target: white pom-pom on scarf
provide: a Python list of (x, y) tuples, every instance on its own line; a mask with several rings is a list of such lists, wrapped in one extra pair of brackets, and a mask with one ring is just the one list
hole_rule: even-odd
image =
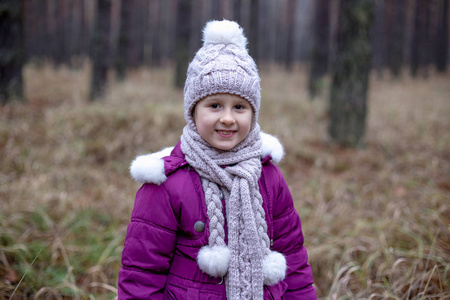
[(264, 258), (262, 268), (264, 279), (264, 284), (269, 286), (277, 283), (285, 278), (287, 268), (286, 261), (285, 257), (281, 253), (273, 251)]
[(207, 245), (201, 248), (198, 254), (197, 259), (198, 264), (201, 270), (211, 276), (216, 277), (222, 277), (227, 273), (231, 257), (230, 250), (225, 246), (217, 246), (211, 247)]
[(245, 48), (247, 44), (247, 39), (243, 33), (243, 29), (235, 22), (226, 20), (220, 21), (213, 20), (215, 21), (209, 21), (205, 26), (203, 30), (203, 39), (204, 45), (211, 44), (233, 44), (241, 48)]

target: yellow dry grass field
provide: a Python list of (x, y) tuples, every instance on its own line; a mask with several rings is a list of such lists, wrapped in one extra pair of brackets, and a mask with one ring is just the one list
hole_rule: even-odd
[[(279, 137), (285, 148), (286, 155), (280, 166), (288, 182), (301, 218), (318, 295), (322, 299), (450, 299), (450, 74), (432, 74), (427, 78), (371, 78), (366, 140), (366, 147), (358, 149), (346, 149), (330, 144), (327, 138), (327, 96), (325, 92), (312, 102), (307, 97), (305, 72), (300, 69), (289, 74), (273, 68), (262, 71), (262, 107), (260, 123), (263, 130)], [(14, 103), (0, 107), (0, 299), (70, 299), (112, 299), (116, 297), (117, 276), (125, 234), (138, 185), (128, 175), (128, 166), (135, 156), (173, 145), (177, 142), (184, 126), (182, 92), (172, 89), (172, 71), (165, 69), (141, 70), (130, 73), (127, 80), (121, 83), (111, 83), (105, 96), (97, 102), (88, 102), (89, 65), (76, 70), (30, 65), (25, 68), (26, 104)]]

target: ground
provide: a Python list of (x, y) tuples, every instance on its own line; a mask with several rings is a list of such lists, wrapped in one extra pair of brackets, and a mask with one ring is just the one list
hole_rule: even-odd
[[(371, 77), (365, 148), (347, 149), (332, 144), (327, 137), (327, 95), (325, 91), (312, 102), (307, 97), (305, 72), (301, 67), (290, 74), (272, 67), (262, 69), (262, 106), (259, 121), (263, 130), (277, 136), (285, 147), (286, 155), (280, 165), (289, 185), (302, 220), (305, 239), (319, 297), (325, 299), (446, 299), (450, 297), (449, 265), (450, 259), (450, 74), (432, 74), (427, 78), (411, 78), (406, 74), (398, 80), (386, 74), (381, 78), (375, 74)], [(25, 68), (25, 84), (27, 103), (14, 103), (0, 107), (0, 197), (2, 205), (0, 212), (0, 299), (8, 299), (14, 292), (15, 298), (114, 298), (123, 242), (133, 203), (134, 194), (139, 187), (128, 175), (128, 166), (135, 156), (173, 145), (177, 142), (184, 126), (182, 92), (172, 89), (172, 72), (166, 69), (138, 70), (130, 73), (126, 81), (115, 84), (112, 77), (107, 95), (95, 103), (87, 102), (89, 69), (87, 64), (76, 70), (30, 65)]]

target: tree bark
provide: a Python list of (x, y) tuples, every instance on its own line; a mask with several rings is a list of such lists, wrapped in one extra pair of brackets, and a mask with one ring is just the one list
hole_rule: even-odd
[(329, 111), (330, 120), (328, 131), (332, 141), (343, 146), (357, 147), (364, 145), (364, 139), (367, 109), (368, 78), (369, 74), (371, 58), (371, 49), (369, 33), (373, 17), (373, 4), (372, 0), (341, 0), (339, 10), (339, 21), (337, 37), (336, 54), (333, 69), (334, 74), (331, 89)]
[(308, 91), (311, 99), (315, 98), (319, 92), (321, 79), (325, 76), (328, 70), (328, 56), (329, 42), (330, 24), (329, 7), (330, 5), (329, 0), (323, 0), (315, 2), (315, 11), (314, 34), (312, 42), (313, 44), (311, 56), (311, 63), (309, 75)]
[(430, 61), (430, 48), (431, 48), (429, 35), (430, 21), (429, 17), (430, 11), (430, 1), (426, 0), (416, 0), (416, 6), (413, 35), (411, 47), (411, 75), (414, 77), (418, 75), (420, 69), (423, 71), (423, 75), (426, 77), (428, 73), (427, 65)]
[(372, 67), (377, 73), (379, 78), (381, 78), (383, 74), (383, 68), (385, 67), (386, 47), (385, 11), (385, 0), (380, 0), (375, 2), (375, 9), (374, 23), (372, 29), (372, 46), (373, 50), (372, 61)]
[(71, 29), (71, 47), (70, 45), (72, 55), (79, 56), (81, 55), (83, 51), (82, 46), (82, 31), (81, 33), (82, 27), (83, 14), (82, 11), (83, 7), (82, 6), (82, 1), (78, 0), (74, 0), (73, 5), (73, 11), (71, 12), (72, 16)]
[(286, 36), (286, 51), (284, 61), (285, 69), (290, 72), (292, 70), (294, 62), (294, 33), (296, 22), (296, 0), (288, 0), (287, 7), (287, 14), (288, 24)]
[(403, 48), (405, 32), (404, 33), (405, 23), (405, 5), (404, 1), (390, 0), (390, 12), (391, 16), (388, 28), (389, 37), (388, 41), (387, 62), (392, 74), (396, 77), (400, 76), (403, 64)]
[(189, 51), (189, 59), (193, 58), (198, 50), (202, 45), (202, 30), (205, 25), (202, 19), (202, 1), (193, 1), (191, 9), (192, 9), (192, 13), (190, 22), (190, 26)]
[(241, 4), (242, 0), (233, 0), (233, 20), (240, 24), (241, 22), (242, 17), (241, 10)]
[(22, 0), (3, 0), (0, 4), (0, 91), (0, 104), (4, 104), (14, 99), (23, 100), (22, 81), (22, 71), (25, 55), (23, 37), (23, 16), (24, 4)]
[(131, 45), (130, 37), (132, 17), (132, 12), (134, 4), (134, 0), (122, 1), (120, 9), (120, 25), (118, 43), (117, 53), (115, 61), (115, 67), (117, 75), (117, 78), (121, 81), (125, 79), (126, 71), (128, 64), (129, 49)]
[(142, 11), (144, 5), (142, 0), (127, 0), (126, 5), (131, 7), (130, 25), (131, 25), (127, 34), (130, 41), (128, 48), (128, 66), (132, 68), (137, 68), (142, 65), (143, 60), (144, 38), (144, 23)]
[(161, 39), (162, 17), (163, 13), (161, 1), (165, 0), (156, 0), (151, 2), (150, 19), (151, 27), (152, 31), (151, 48), (151, 65), (156, 67), (161, 65), (162, 50), (161, 49)]
[(210, 1), (210, 16), (211, 20), (220, 20), (221, 16), (221, 2), (223, 1), (217, 0), (213, 1)]
[(56, 39), (57, 37), (56, 46), (54, 60), (57, 65), (61, 65), (67, 61), (66, 48), (66, 40), (65, 31), (66, 11), (67, 13), (66, 7), (67, 3), (63, 0), (56, 0), (56, 7), (55, 13), (56, 11), (55, 19), (56, 17)]
[(185, 83), (187, 70), (189, 62), (189, 50), (190, 30), (191, 4), (192, 4), (190, 0), (179, 0), (178, 3), (176, 23), (175, 60), (175, 64), (176, 68), (175, 73), (175, 87), (181, 89), (183, 88)]
[(258, 26), (259, 22), (258, 18), (259, 14), (258, 15), (259, 9), (259, 0), (250, 0), (250, 14), (249, 27), (247, 39), (248, 39), (248, 43), (249, 53), (253, 58), (258, 65), (259, 60), (258, 51), (257, 52), (258, 40)]
[(449, 43), (449, 0), (444, 0), (442, 12), (442, 16), (440, 17), (440, 21), (438, 27), (437, 35), (436, 52), (436, 58), (435, 62), (437, 70), (440, 72), (445, 72), (447, 71)]
[(111, 19), (111, 7), (112, 5), (111, 0), (98, 0), (97, 5), (97, 12), (96, 27), (94, 33), (94, 39), (91, 59), (93, 64), (92, 71), (91, 85), (90, 100), (92, 101), (103, 95), (107, 81), (107, 72), (110, 65), (110, 41)]

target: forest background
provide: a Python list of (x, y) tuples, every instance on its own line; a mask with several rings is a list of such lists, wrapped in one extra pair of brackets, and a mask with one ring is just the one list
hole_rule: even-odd
[[(11, 61), (18, 65), (22, 75), (9, 81), (5, 91), (1, 89), (0, 132), (0, 299), (93, 299), (116, 298), (121, 251), (138, 184), (129, 179), (128, 166), (135, 156), (159, 150), (177, 143), (184, 124), (182, 102), (183, 69), (201, 45), (201, 30), (207, 20), (224, 18), (239, 21), (249, 40), (249, 51), (258, 63), (262, 79), (262, 109), (260, 121), (262, 129), (279, 137), (285, 148), (286, 156), (280, 165), (291, 189), (302, 223), (319, 299), (448, 299), (450, 295), (450, 133), (450, 77), (448, 73), (449, 41), (448, 0), (362, 1), (372, 4), (354, 13), (361, 21), (370, 20), (370, 72), (366, 91), (367, 111), (363, 141), (352, 148), (334, 143), (329, 133), (331, 91), (337, 68), (342, 4), (359, 2), (348, 0), (224, 0), (220, 1), (154, 0), (25, 0), (0, 2), (0, 62)], [(23, 37), (7, 49), (10, 35), (3, 31), (6, 15)], [(7, 72), (0, 70), (0, 87)], [(352, 54), (351, 61), (358, 63), (358, 55)]]

